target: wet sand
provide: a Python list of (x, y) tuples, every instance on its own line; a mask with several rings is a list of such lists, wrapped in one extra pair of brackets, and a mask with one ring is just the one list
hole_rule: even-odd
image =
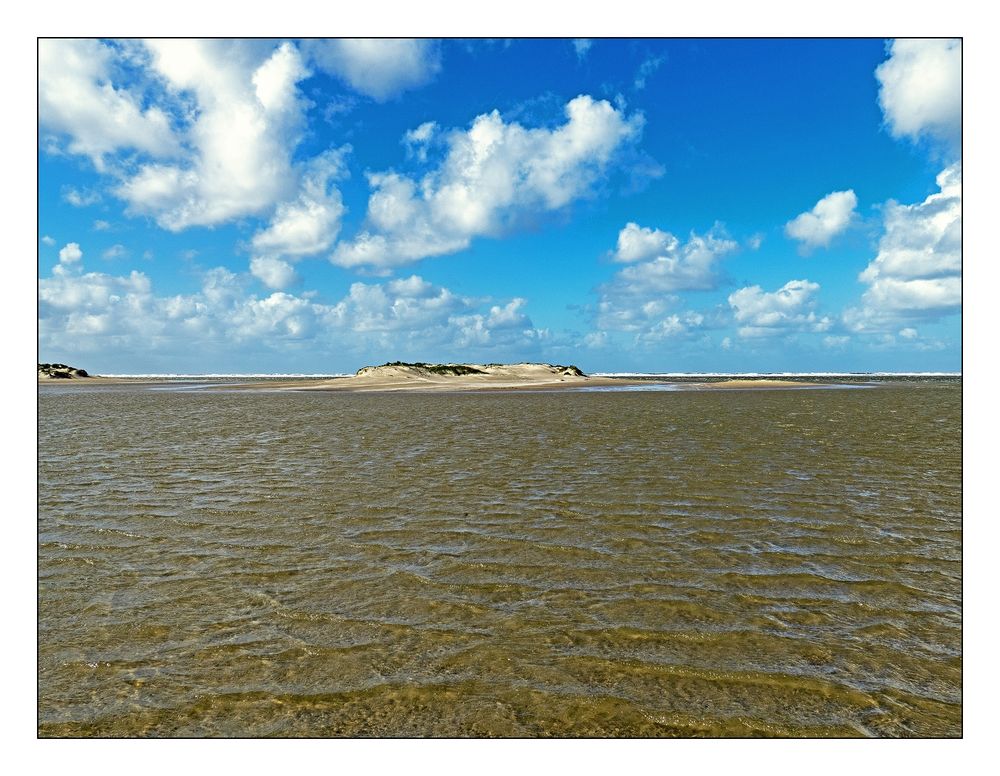
[[(392, 378), (375, 378), (359, 377), (337, 378), (306, 384), (301, 382), (273, 383), (262, 387), (318, 391), (383, 392), (413, 391), (422, 392), (496, 390), (502, 391), (519, 390), (554, 390), (595, 386), (642, 384), (642, 381), (625, 381), (614, 378), (570, 377), (558, 378), (515, 378), (489, 375), (477, 376), (450, 376), (433, 379), (400, 377)], [(255, 383), (246, 387), (258, 387)]]
[(224, 386), (228, 389), (237, 388), (247, 390), (287, 390), (365, 393), (394, 392), (411, 392), (561, 390), (597, 387), (647, 386), (654, 385), (672, 386), (681, 390), (702, 390), (751, 389), (776, 390), (806, 387), (820, 387), (821, 383), (788, 380), (746, 379), (711, 382), (687, 382), (611, 377), (597, 377), (533, 378), (515, 379), (490, 376), (452, 376), (435, 379), (381, 378), (355, 377), (316, 380), (295, 380), (246, 383), (238, 386)]
[(91, 375), (87, 377), (59, 378), (38, 378), (38, 385), (59, 385), (88, 386), (142, 384), (163, 384), (176, 381), (170, 378), (157, 376), (143, 377), (108, 377), (96, 375)]
[(779, 389), (822, 386), (824, 383), (806, 381), (760, 378), (762, 379), (729, 379), (720, 381), (686, 384), (691, 387), (699, 389), (719, 389), (723, 390), (730, 389)]
[[(213, 384), (204, 386), (208, 390), (274, 391), (278, 390), (364, 393), (401, 392), (530, 391), (609, 387), (664, 385), (683, 390), (776, 390), (809, 387), (822, 387), (825, 383), (800, 380), (749, 378), (697, 382), (666, 379), (590, 376), (554, 376), (547, 373), (494, 375), (415, 375), (396, 374), (314, 378), (298, 377), (282, 379), (211, 378)], [(118, 377), (90, 376), (85, 378), (59, 379), (38, 378), (38, 385), (59, 385), (75, 387), (121, 385), (159, 385), (182, 384), (177, 378), (152, 376), (148, 377)], [(186, 378), (183, 382), (201, 382), (195, 378)]]

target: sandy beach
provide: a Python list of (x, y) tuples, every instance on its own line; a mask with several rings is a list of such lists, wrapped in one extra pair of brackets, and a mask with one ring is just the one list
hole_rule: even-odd
[(144, 377), (110, 377), (95, 375), (90, 375), (86, 377), (75, 377), (66, 379), (38, 376), (38, 385), (58, 385), (91, 386), (124, 385), (161, 384), (172, 382), (169, 378), (156, 376)]
[[(585, 375), (574, 368), (548, 364), (522, 363), (507, 365), (490, 364), (430, 365), (386, 365), (362, 368), (355, 376), (315, 379), (293, 379), (243, 383), (238, 386), (227, 385), (226, 389), (355, 392), (405, 392), (559, 390), (587, 388), (663, 385), (673, 386), (680, 390), (723, 389), (782, 389), (821, 385), (813, 382), (776, 379), (738, 379), (699, 382)], [(471, 371), (459, 374), (444, 372), (450, 368)]]
[(822, 383), (805, 381), (759, 378), (761, 379), (728, 379), (720, 381), (695, 383), (687, 384), (691, 387), (699, 389), (725, 390), (730, 389), (777, 389), (811, 387), (815, 387), (823, 385)]
[[(280, 389), (310, 391), (384, 392), (416, 391), (421, 392), (492, 390), (542, 390), (592, 386), (621, 385), (624, 381), (614, 378), (588, 377), (574, 368), (556, 365), (523, 363), (510, 365), (484, 364), (436, 365), (387, 365), (363, 368), (354, 376), (312, 380), (307, 379), (281, 380), (245, 384), (239, 387), (246, 389)], [(444, 371), (451, 368), (464, 373), (456, 374)]]
[[(588, 376), (573, 367), (534, 363), (513, 364), (387, 365), (363, 368), (354, 376), (310, 378), (305, 377), (227, 382), (206, 386), (207, 390), (363, 392), (419, 392), (559, 390), (587, 388), (669, 385), (679, 390), (776, 390), (821, 386), (821, 383), (798, 380), (760, 378), (741, 378), (701, 381), (611, 376)], [(177, 382), (169, 378), (156, 376), (128, 377), (91, 375), (69, 379), (56, 379), (39, 375), (38, 385), (108, 386), (113, 385), (159, 385)]]

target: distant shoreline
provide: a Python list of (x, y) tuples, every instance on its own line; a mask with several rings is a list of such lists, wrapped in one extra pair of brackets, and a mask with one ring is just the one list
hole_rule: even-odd
[(818, 388), (849, 385), (869, 385), (903, 380), (961, 380), (961, 373), (653, 373), (597, 373), (588, 375), (575, 366), (541, 363), (491, 364), (395, 362), (363, 367), (354, 374), (193, 374), (93, 375), (68, 367), (70, 380), (53, 379), (39, 370), (39, 384), (108, 385), (190, 386), (199, 390), (271, 391), (304, 391), (365, 393), (432, 392), (590, 390), (634, 388), (650, 390), (655, 386), (681, 391), (768, 390)]
[(294, 378), (224, 377), (216, 375), (204, 378), (96, 376), (71, 380), (38, 380), (40, 390), (57, 387), (84, 390), (115, 386), (158, 387), (183, 389), (188, 386), (197, 391), (276, 392), (376, 393), (387, 394), (413, 393), (522, 392), (569, 392), (629, 388), (655, 390), (654, 385), (680, 392), (772, 391), (848, 387), (874, 387), (896, 383), (920, 381), (937, 382), (960, 382), (961, 376), (883, 376), (879, 379), (868, 379), (859, 375), (838, 379), (776, 379), (760, 378), (706, 380), (687, 378), (591, 377), (571, 382), (523, 382), (516, 384), (487, 383), (475, 384), (459, 379), (440, 384), (360, 384), (351, 376), (328, 378), (298, 377)]

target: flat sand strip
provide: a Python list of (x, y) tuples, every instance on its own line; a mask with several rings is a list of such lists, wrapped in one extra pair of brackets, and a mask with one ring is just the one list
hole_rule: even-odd
[(573, 377), (540, 379), (513, 379), (494, 376), (451, 376), (438, 379), (414, 378), (369, 378), (358, 376), (311, 381), (275, 381), (224, 386), (228, 389), (265, 390), (284, 390), (363, 393), (430, 392), (505, 391), (528, 390), (555, 390), (594, 386), (610, 386), (636, 384), (648, 384), (648, 381), (631, 381), (608, 378)]
[(228, 390), (279, 390), (366, 393), (393, 393), (416, 392), (420, 393), (498, 391), (539, 391), (568, 390), (593, 387), (614, 387), (659, 385), (670, 386), (682, 391), (719, 390), (777, 390), (810, 387), (824, 387), (824, 383), (786, 380), (751, 379), (698, 383), (602, 377), (578, 377), (558, 379), (518, 380), (481, 378), (477, 376), (453, 376), (437, 380), (423, 379), (367, 379), (363, 377), (350, 377), (311, 381), (276, 381), (219, 386)]
[(732, 389), (776, 389), (810, 387), (819, 387), (827, 384), (815, 382), (777, 379), (730, 379), (721, 381), (698, 383), (690, 383), (685, 386), (700, 390), (705, 389), (721, 390)]
[[(766, 390), (823, 387), (825, 383), (778, 379), (731, 379), (718, 381), (698, 382), (576, 375), (555, 375), (550, 371), (528, 366), (524, 368), (504, 367), (495, 373), (459, 375), (417, 374), (407, 370), (381, 370), (374, 373), (335, 378), (297, 378), (203, 385), (202, 390), (251, 391), (310, 391), (364, 393), (507, 391), (546, 391), (584, 388), (665, 385), (684, 391), (717, 390)], [(66, 380), (39, 378), (39, 385), (99, 386), (104, 385), (175, 385), (177, 381), (154, 377), (91, 377)]]
[(91, 375), (87, 377), (75, 377), (67, 379), (38, 377), (38, 385), (52, 385), (85, 386), (118, 385), (134, 384), (138, 385), (155, 384), (170, 384), (176, 381), (163, 377), (106, 377), (95, 375)]

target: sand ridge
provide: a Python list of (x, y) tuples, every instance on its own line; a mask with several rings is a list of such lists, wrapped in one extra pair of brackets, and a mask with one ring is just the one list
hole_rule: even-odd
[(321, 380), (314, 384), (297, 386), (302, 390), (363, 391), (414, 391), (500, 389), (562, 387), (592, 384), (596, 381), (602, 384), (614, 384), (606, 379), (587, 377), (577, 367), (537, 363), (499, 364), (408, 364), (396, 362), (378, 366), (362, 367), (354, 377)]
[[(824, 386), (808, 380), (762, 377), (703, 380), (616, 376), (588, 376), (577, 367), (555, 364), (524, 362), (512, 364), (449, 363), (445, 364), (397, 362), (361, 367), (354, 376), (322, 377), (296, 377), (223, 383), (201, 386), (205, 390), (274, 390), (357, 392), (460, 392), (475, 391), (560, 390), (590, 388), (664, 385), (679, 391), (778, 390)], [(83, 379), (73, 379), (71, 383), (91, 385), (128, 384), (172, 384), (166, 376), (105, 377), (90, 375)], [(53, 379), (39, 372), (39, 383)], [(73, 370), (77, 378), (84, 370)]]
[(691, 387), (701, 389), (725, 390), (730, 389), (775, 389), (822, 386), (822, 383), (798, 380), (759, 378), (741, 379), (736, 378), (710, 382), (690, 383)]

